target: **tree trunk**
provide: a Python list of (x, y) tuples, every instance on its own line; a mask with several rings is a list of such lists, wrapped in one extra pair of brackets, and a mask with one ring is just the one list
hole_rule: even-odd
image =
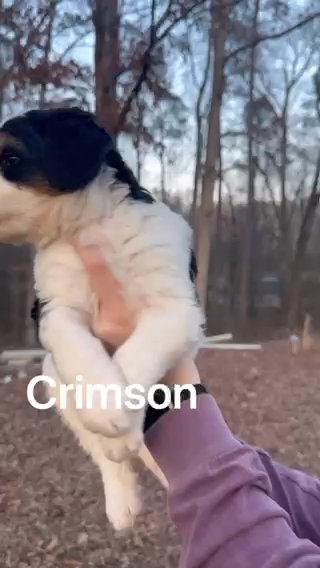
[(217, 164), (219, 155), (220, 135), (220, 120), (222, 100), (224, 88), (224, 72), (225, 48), (227, 33), (228, 9), (223, 7), (220, 2), (213, 0), (211, 12), (212, 16), (212, 43), (214, 51), (214, 66), (212, 90), (208, 122), (208, 134), (206, 150), (205, 166), (203, 179), (199, 222), (198, 227), (197, 243), (198, 261), (198, 276), (197, 283), (199, 298), (204, 309), (206, 308), (207, 298), (209, 266), (212, 233), (213, 211), (213, 196), (214, 188), (217, 176)]
[(216, 219), (215, 242), (215, 262), (216, 272), (220, 275), (221, 263), (221, 257), (222, 231), (222, 188), (223, 176), (222, 167), (221, 152), (220, 150), (219, 171), (218, 199)]
[[(4, 111), (5, 91), (5, 87), (6, 87), (4, 79), (5, 67), (4, 57), (4, 53), (5, 47), (3, 46), (0, 50), (0, 122), (1, 124), (4, 118)], [(3, 0), (0, 0), (0, 11), (2, 14), (3, 8)]]
[(229, 250), (228, 275), (228, 283), (230, 299), (229, 302), (229, 313), (230, 319), (233, 323), (235, 319), (236, 306), (237, 288), (237, 278), (239, 262), (239, 255), (240, 243), (238, 227), (237, 222), (234, 211), (231, 211), (231, 229)]
[(3, 72), (3, 62), (1, 52), (0, 54), (0, 123), (2, 123), (4, 116), (4, 98), (5, 100), (4, 86), (1, 85), (1, 76)]
[(202, 121), (202, 117), (197, 114), (196, 121), (196, 147), (195, 166), (193, 186), (193, 193), (191, 209), (191, 224), (194, 231), (195, 238), (196, 240), (197, 226), (197, 220), (198, 200), (199, 188), (201, 177), (202, 162), (203, 144)]
[(291, 288), (290, 292), (288, 318), (288, 325), (290, 329), (293, 329), (297, 323), (299, 312), (299, 303), (301, 291), (301, 279), (304, 261), (306, 256), (307, 249), (311, 234), (315, 218), (317, 208), (319, 204), (320, 198), (319, 177), (320, 179), (320, 154), (319, 154), (311, 192), (309, 196), (302, 220), (294, 254), (290, 277)]
[[(255, 173), (256, 167), (255, 163), (254, 150), (254, 94), (256, 63), (256, 47), (254, 44), (251, 50), (250, 68), (249, 91), (248, 120), (248, 193), (247, 200), (246, 219), (244, 235), (242, 265), (240, 299), (240, 326), (243, 331), (247, 322), (249, 305), (253, 303), (252, 293), (253, 256), (255, 217)], [(258, 28), (258, 19), (260, 7), (260, 0), (256, 0), (252, 28), (253, 43), (257, 36)]]
[(160, 149), (160, 155), (159, 153), (161, 168), (161, 199), (163, 203), (166, 203), (166, 178), (165, 157), (165, 148), (164, 143), (162, 143)]
[(47, 79), (49, 67), (49, 60), (52, 47), (52, 38), (53, 26), (56, 15), (56, 0), (52, 0), (48, 8), (48, 17), (47, 36), (44, 48), (43, 63), (44, 69), (45, 71), (44, 76), (44, 80), (40, 83), (39, 106), (40, 109), (44, 109), (46, 106), (47, 85), (48, 85)]
[(217, 176), (218, 194), (217, 204), (215, 214), (215, 220), (214, 235), (212, 247), (211, 261), (212, 267), (210, 267), (210, 277), (211, 281), (210, 290), (210, 296), (208, 300), (208, 309), (212, 309), (216, 305), (217, 295), (219, 291), (219, 280), (223, 273), (224, 267), (223, 257), (221, 248), (222, 246), (222, 196), (223, 174), (222, 158), (221, 137), (221, 133), (219, 133), (219, 168)]
[(289, 247), (288, 222), (287, 207), (286, 181), (287, 175), (287, 160), (288, 138), (288, 117), (289, 91), (288, 89), (281, 119), (282, 126), (281, 147), (280, 183), (281, 194), (280, 211), (280, 215), (279, 219), (280, 225), (280, 270), (282, 307), (285, 314), (287, 308), (288, 288), (289, 284), (288, 279), (288, 271), (290, 262)]
[(134, 139), (134, 144), (136, 149), (137, 165), (137, 179), (139, 184), (141, 184), (142, 168), (142, 141), (143, 135), (142, 137), (143, 125), (143, 110), (138, 97), (137, 97), (137, 114), (138, 112), (137, 121), (137, 126)]
[(195, 238), (196, 241), (196, 233), (197, 229), (196, 225), (197, 221), (198, 197), (202, 171), (203, 147), (203, 122), (202, 107), (205, 90), (208, 82), (210, 69), (212, 45), (211, 33), (208, 38), (208, 47), (206, 64), (202, 82), (200, 86), (196, 106), (196, 148), (195, 165), (193, 189), (193, 196), (191, 210), (191, 223), (194, 230)]
[(137, 180), (139, 184), (140, 185), (141, 185), (141, 181), (142, 165), (141, 145), (141, 144), (140, 140), (138, 140), (136, 147), (137, 166)]
[(119, 115), (119, 107), (117, 95), (117, 76), (119, 72), (120, 64), (119, 30), (120, 22), (120, 18), (118, 8), (118, 0), (95, 0), (93, 4), (93, 21), (95, 32), (95, 74), (96, 96), (96, 111), (97, 117), (101, 125), (115, 138), (116, 134)]
[(287, 215), (286, 183), (287, 165), (287, 140), (288, 136), (287, 119), (287, 102), (284, 107), (282, 116), (281, 120), (282, 124), (281, 151), (281, 167), (280, 172), (281, 194), (280, 221), (282, 234), (286, 239)]

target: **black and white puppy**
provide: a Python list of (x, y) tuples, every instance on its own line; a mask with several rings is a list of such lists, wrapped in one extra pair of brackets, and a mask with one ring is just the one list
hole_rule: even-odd
[[(97, 125), (93, 115), (76, 108), (32, 111), (4, 122), (0, 130), (0, 241), (14, 243), (31, 242), (36, 248), (34, 272), (36, 293), (44, 306), (40, 326), (40, 340), (48, 353), (44, 362), (44, 374), (54, 377), (57, 387), (51, 389), (59, 404), (59, 384), (74, 385), (78, 376), (83, 377), (83, 385), (116, 385), (124, 390), (129, 385), (140, 384), (146, 389), (158, 382), (183, 354), (196, 351), (202, 338), (203, 315), (197, 301), (194, 286), (190, 278), (192, 235), (187, 222), (163, 204), (155, 201), (147, 191), (141, 188), (115, 148), (108, 133)], [(117, 530), (130, 526), (139, 509), (139, 498), (134, 474), (130, 466), (130, 456), (141, 447), (144, 411), (118, 409), (115, 398), (108, 397), (108, 410), (100, 409), (100, 397), (96, 397), (92, 409), (77, 409), (74, 398), (69, 397), (67, 408), (58, 410), (101, 471), (105, 490), (107, 515)], [(90, 329), (97, 303), (88, 283), (86, 272), (72, 245), (72, 241), (100, 247), (114, 274), (122, 283), (124, 296), (137, 321), (135, 332), (111, 357)], [(140, 456), (156, 474), (160, 475), (144, 448)]]

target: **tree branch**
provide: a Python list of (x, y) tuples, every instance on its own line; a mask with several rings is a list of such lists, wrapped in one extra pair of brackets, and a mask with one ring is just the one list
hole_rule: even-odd
[[(79, 43), (82, 40), (87, 36), (88, 36), (90, 32), (89, 29), (87, 29), (81, 33), (75, 38), (72, 40), (70, 44), (66, 47), (62, 53), (59, 58), (59, 61), (62, 61)], [(89, 23), (91, 18), (91, 15), (87, 20), (87, 21), (83, 23)]]
[(231, 58), (235, 57), (239, 54), (258, 45), (263, 42), (270, 40), (275, 40), (280, 38), (298, 29), (315, 20), (320, 17), (320, 11), (310, 14), (310, 15), (288, 28), (280, 32), (272, 34), (267, 34), (256, 38), (254, 41), (240, 47), (227, 54), (225, 58), (225, 63), (227, 63)]
[(272, 205), (277, 222), (280, 227), (280, 219), (279, 210), (276, 201), (275, 195), (272, 187), (270, 181), (269, 177), (266, 171), (261, 165), (257, 159), (256, 164), (256, 166), (258, 170), (263, 177), (265, 182), (265, 185), (268, 190), (269, 195)]
[(127, 116), (131, 108), (132, 104), (135, 99), (139, 94), (143, 84), (147, 77), (151, 63), (151, 58), (152, 52), (157, 42), (157, 39), (155, 22), (156, 0), (152, 0), (151, 13), (151, 17), (150, 36), (149, 45), (143, 57), (143, 64), (141, 72), (136, 82), (120, 112), (117, 127), (117, 133), (120, 132), (125, 122)]
[(184, 9), (163, 31), (159, 36), (157, 33), (162, 24), (165, 20), (165, 15), (170, 15), (171, 11), (171, 1), (158, 22), (155, 24), (155, 14), (156, 0), (152, 0), (150, 37), (149, 44), (142, 58), (142, 68), (134, 86), (128, 96), (120, 112), (117, 127), (117, 134), (121, 131), (124, 125), (127, 116), (130, 111), (133, 102), (139, 94), (143, 85), (147, 78), (151, 66), (152, 58), (152, 53), (155, 47), (164, 40), (167, 36), (181, 20), (187, 17), (198, 7), (204, 4), (207, 0), (198, 0), (188, 8)]

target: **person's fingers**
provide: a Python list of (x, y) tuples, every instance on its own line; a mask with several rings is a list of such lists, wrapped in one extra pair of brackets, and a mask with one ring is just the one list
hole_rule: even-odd
[(192, 358), (186, 356), (178, 362), (176, 366), (167, 373), (163, 380), (163, 382), (169, 385), (178, 384), (196, 384), (201, 382), (199, 372)]

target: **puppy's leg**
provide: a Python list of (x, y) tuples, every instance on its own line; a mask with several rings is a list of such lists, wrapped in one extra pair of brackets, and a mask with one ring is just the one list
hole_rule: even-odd
[(140, 458), (144, 464), (155, 476), (160, 482), (163, 486), (164, 488), (168, 489), (168, 484), (167, 480), (162, 471), (154, 459), (145, 445), (143, 445), (140, 450), (139, 455)]
[(116, 530), (124, 530), (133, 527), (135, 520), (141, 509), (141, 503), (138, 483), (136, 474), (133, 472), (129, 460), (118, 464), (107, 459), (106, 462), (101, 470), (104, 486), (106, 505), (106, 515)]
[[(108, 518), (116, 530), (121, 530), (129, 528), (133, 526), (134, 521), (140, 510), (139, 488), (137, 483), (136, 474), (133, 472), (129, 461), (125, 461), (121, 463), (116, 463), (107, 459), (105, 453), (109, 440), (112, 445), (116, 441), (108, 439), (92, 433), (85, 428), (81, 421), (79, 414), (70, 400), (65, 410), (58, 408), (60, 414), (67, 425), (73, 432), (77, 438), (81, 447), (89, 454), (94, 462), (100, 470), (104, 486), (106, 506), (106, 513)], [(43, 369), (43, 373), (55, 379), (56, 387), (48, 387), (50, 396), (54, 396), (59, 403), (59, 389), (61, 382), (51, 356), (47, 355), (44, 362)]]
[[(148, 392), (148, 388), (160, 381), (169, 370), (173, 368), (181, 357), (192, 350), (198, 343), (201, 330), (202, 312), (195, 303), (179, 298), (172, 299), (168, 298), (154, 306), (150, 305), (141, 312), (135, 329), (125, 343), (120, 346), (114, 355), (113, 360), (121, 371), (129, 385), (139, 384)], [(145, 409), (134, 411), (135, 424), (142, 429)]]
[[(85, 315), (71, 308), (56, 305), (43, 314), (40, 324), (40, 340), (44, 347), (52, 354), (55, 365), (63, 383), (67, 385), (74, 385), (78, 376), (82, 377), (86, 401), (84, 405), (78, 412), (81, 416), (82, 423), (93, 433), (117, 438), (130, 433), (130, 448), (135, 445), (137, 450), (143, 441), (142, 434), (133, 422), (137, 419), (128, 410), (122, 400), (125, 392), (126, 383), (121, 371), (106, 352), (100, 340), (93, 336), (88, 326)], [(123, 438), (124, 444), (129, 438)]]
[(146, 390), (163, 378), (167, 371), (171, 369), (183, 355), (192, 351), (199, 342), (201, 328), (202, 314), (197, 305), (177, 298), (178, 299), (168, 299), (157, 306), (150, 306), (141, 312), (135, 330), (124, 344), (120, 346), (113, 357), (114, 361), (120, 369), (128, 384), (132, 385), (137, 384), (142, 385)]

